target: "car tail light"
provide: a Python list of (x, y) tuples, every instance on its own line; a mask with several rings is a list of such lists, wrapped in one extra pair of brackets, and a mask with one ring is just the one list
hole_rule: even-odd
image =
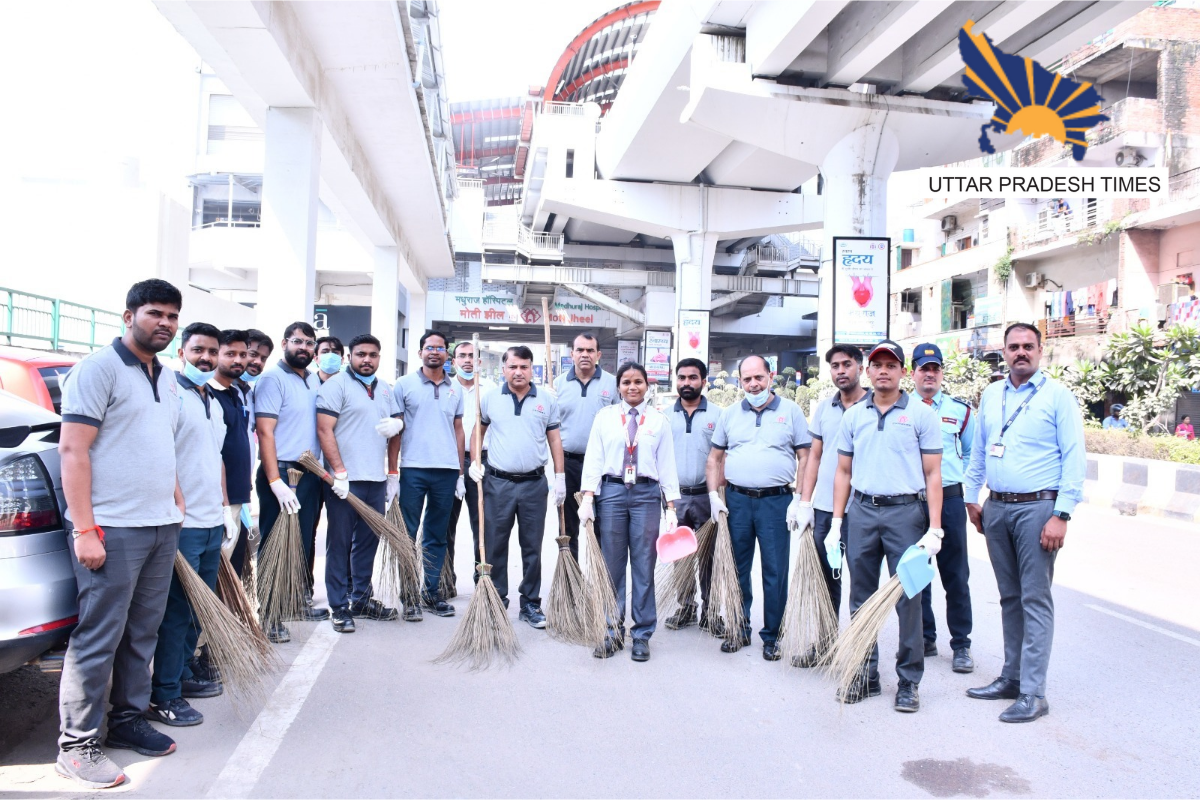
[(53, 530), (62, 526), (60, 515), (52, 486), (46, 473), (39, 460), (33, 456), (24, 456), (0, 466), (0, 535), (22, 534)]
[(47, 632), (67, 627), (78, 623), (78, 615), (73, 616), (27, 628), (18, 632), (18, 636), (33, 635)]

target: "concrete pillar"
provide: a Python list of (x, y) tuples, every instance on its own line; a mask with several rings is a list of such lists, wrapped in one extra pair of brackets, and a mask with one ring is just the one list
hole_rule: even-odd
[(262, 237), (264, 241), (264, 258), (259, 268), (255, 325), (278, 342), (289, 324), (295, 321), (312, 322), (315, 290), (315, 262), (322, 124), (314, 108), (268, 108), (265, 126), (265, 151), (262, 196)]
[(823, 183), (824, 209), (823, 245), (818, 304), (818, 320), (816, 353), (822, 361), (822, 375), (827, 371), (823, 355), (833, 343), (832, 261), (834, 236), (885, 236), (887, 232), (887, 181), (898, 160), (899, 145), (894, 135), (881, 124), (869, 124), (852, 131), (833, 147), (821, 164)]
[[(676, 234), (672, 236), (673, 247), (676, 266), (675, 309), (673, 329), (674, 353), (675, 364), (680, 358), (681, 334), (679, 313), (687, 311), (710, 311), (712, 303), (712, 279), (717, 233), (695, 231)], [(706, 334), (700, 343), (701, 359), (708, 364), (709, 350), (709, 338)]]
[(427, 293), (414, 291), (409, 293), (408, 300), (408, 313), (406, 319), (406, 325), (408, 330), (407, 341), (408, 365), (408, 372), (413, 372), (420, 369), (422, 362), (419, 341), (427, 327), (426, 308)]
[(381, 379), (391, 383), (396, 379), (396, 367), (399, 337), (398, 275), (399, 271), (397, 247), (374, 247), (374, 272), (372, 282), (372, 299), (371, 332), (381, 343), (381, 356), (378, 374)]

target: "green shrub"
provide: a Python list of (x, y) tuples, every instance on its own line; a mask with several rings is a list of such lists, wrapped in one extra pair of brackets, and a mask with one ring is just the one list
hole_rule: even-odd
[(1100, 430), (1085, 426), (1085, 436), (1086, 448), (1089, 453), (1160, 460), (1186, 464), (1200, 464), (1200, 440), (1191, 441), (1163, 435), (1148, 435), (1120, 430)]

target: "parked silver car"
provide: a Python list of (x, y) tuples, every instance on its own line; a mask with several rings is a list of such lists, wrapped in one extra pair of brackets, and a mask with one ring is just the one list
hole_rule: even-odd
[(77, 591), (63, 515), (66, 505), (62, 491), (58, 445), (61, 422), (60, 416), (5, 391), (0, 391), (0, 674), (62, 647), (77, 622)]

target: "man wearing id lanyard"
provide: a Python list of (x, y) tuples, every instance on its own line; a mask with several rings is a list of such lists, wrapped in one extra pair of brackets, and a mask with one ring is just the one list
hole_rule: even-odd
[[(1081, 498), (1086, 468), (1082, 415), (1071, 392), (1039, 371), (1042, 350), (1040, 330), (1026, 323), (1014, 323), (1005, 331), (1004, 356), (1010, 372), (1009, 379), (989, 386), (981, 397), (974, 445), (966, 476), (965, 498), (971, 523), (985, 536), (1000, 595), (1005, 656), (1001, 675), (987, 687), (968, 689), (968, 695), (977, 699), (1004, 699), (1016, 701), (998, 717), (1003, 722), (1030, 722), (1048, 713), (1046, 678), (1054, 628), (1052, 581), (1056, 553), (1062, 548), (1071, 514)], [(990, 492), (985, 506), (979, 506), (980, 491), (985, 482)]]

